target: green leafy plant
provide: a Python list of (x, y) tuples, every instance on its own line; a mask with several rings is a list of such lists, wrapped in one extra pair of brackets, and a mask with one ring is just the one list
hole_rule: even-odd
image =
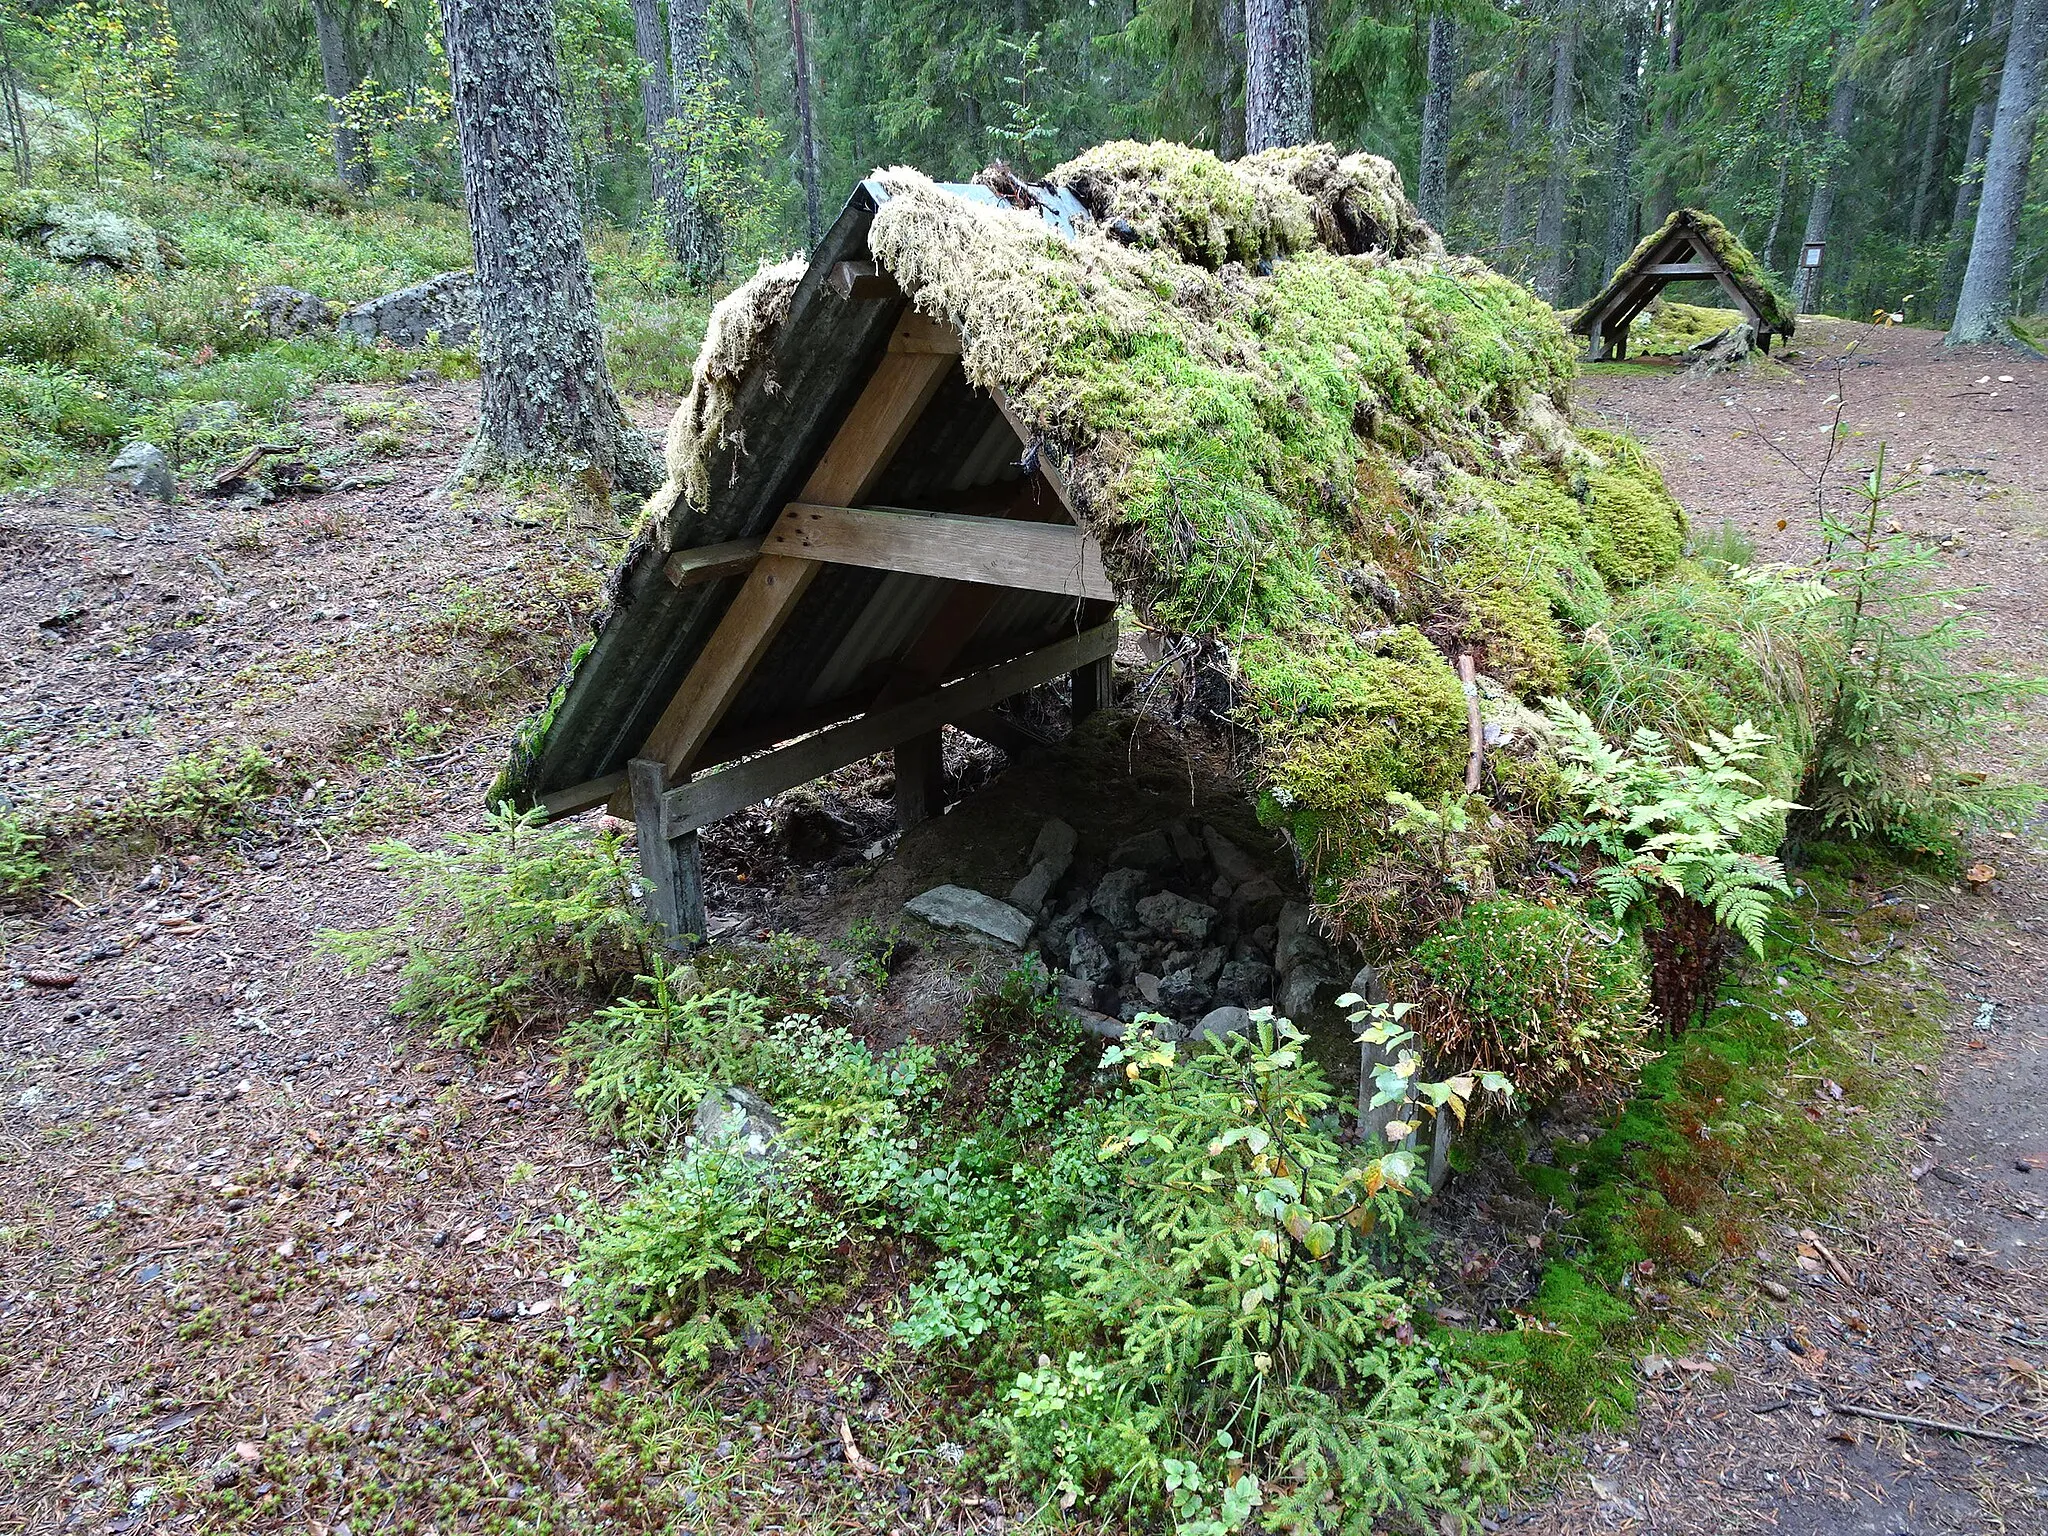
[(0, 811), (0, 897), (18, 896), (31, 889), (49, 873), (49, 864), (40, 856), (44, 841), (43, 834), (14, 809)]
[(521, 816), (501, 808), (483, 832), (455, 832), (444, 849), (422, 851), (402, 842), (377, 843), (371, 851), (413, 888), (393, 923), (369, 930), (324, 932), (322, 944), (358, 972), (393, 956), (402, 961), (394, 1013), (433, 1024), (444, 1040), (475, 1045), (502, 1027), (521, 1025), (548, 1008), (562, 1006), (583, 989), (614, 990), (646, 969), (653, 939), (632, 898), (629, 863), (617, 835), (540, 825), (539, 812)]
[(2039, 786), (2000, 782), (1965, 767), (1966, 759), (2016, 718), (2014, 705), (2048, 691), (2048, 682), (1965, 662), (1959, 655), (1982, 635), (1957, 614), (1955, 600), (1973, 589), (1944, 588), (1933, 580), (1940, 556), (1903, 534), (1880, 531), (1885, 504), (1915, 483), (1886, 479), (1884, 446), (1858, 489), (1863, 514), (1851, 523), (1822, 516), (1829, 553), (1819, 572), (1835, 594), (1831, 612), (1839, 628), (1829, 673), (1820, 680), (1820, 727), (1801, 795), (1811, 828), (1853, 838), (1877, 835), (1910, 852), (1950, 850), (1959, 831), (1980, 825), (2014, 825), (2043, 802)]
[[(1302, 1033), (1262, 1009), (1254, 1038), (1233, 1038), (1188, 1055), (1143, 1033), (1106, 1053), (1105, 1066), (1123, 1068), (1131, 1088), (1103, 1112), (1101, 1156), (1120, 1174), (1114, 1205), (1069, 1237), (1060, 1259), (1071, 1288), (1045, 1304), (1052, 1331), (1072, 1341), (1055, 1375), (1048, 1359), (1018, 1381), (1005, 1422), (1016, 1467), (1102, 1501), (1168, 1504), (1183, 1529), (1240, 1529), (1257, 1509), (1268, 1528), (1366, 1532), (1391, 1513), (1465, 1530), (1523, 1457), (1527, 1426), (1513, 1393), (1416, 1345), (1406, 1287), (1378, 1266), (1368, 1238), (1397, 1228), (1414, 1171), (1411, 1153), (1345, 1150), (1329, 1129), (1333, 1100), (1322, 1073), (1302, 1055)], [(1059, 1423), (1042, 1408), (1050, 1393), (1086, 1407)]]
[(1762, 954), (1764, 930), (1778, 898), (1791, 892), (1776, 855), (1746, 850), (1742, 843), (1798, 805), (1764, 793), (1745, 766), (1756, 761), (1772, 739), (1747, 721), (1692, 746), (1693, 761), (1680, 760), (1666, 737), (1647, 729), (1636, 731), (1627, 750), (1612, 746), (1585, 715), (1560, 699), (1545, 703), (1570, 793), (1580, 812), (1543, 832), (1538, 840), (1589, 851), (1603, 861), (1592, 873), (1595, 890), (1624, 929), (1643, 932), (1652, 954), (1652, 999), (1669, 1028), (1683, 1029), (1727, 958), (1724, 932), (1736, 934), (1753, 953)]

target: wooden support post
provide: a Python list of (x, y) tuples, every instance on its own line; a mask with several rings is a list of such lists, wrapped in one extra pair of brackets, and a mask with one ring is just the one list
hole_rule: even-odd
[(633, 793), (638, 852), (651, 918), (674, 948), (704, 938), (707, 927), (702, 884), (701, 859), (698, 836), (694, 829), (672, 838), (666, 831), (663, 797), (668, 785), (665, 767), (658, 761), (639, 757), (630, 763), (627, 777)]
[(1113, 658), (1105, 656), (1076, 669), (1071, 675), (1072, 698), (1071, 721), (1077, 728), (1086, 718), (1113, 705)]
[(896, 777), (894, 803), (898, 827), (905, 830), (939, 814), (944, 804), (942, 729), (932, 729), (897, 745), (893, 752)]
[(1448, 1109), (1440, 1108), (1436, 1113), (1434, 1131), (1426, 1176), (1432, 1196), (1441, 1193), (1448, 1171), (1448, 1161), (1453, 1139), (1453, 1118)]

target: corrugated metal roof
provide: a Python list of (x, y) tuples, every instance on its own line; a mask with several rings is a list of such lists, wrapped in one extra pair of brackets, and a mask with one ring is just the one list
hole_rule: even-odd
[[(901, 300), (844, 301), (825, 281), (837, 262), (868, 260), (867, 231), (886, 190), (868, 180), (858, 187), (814, 255), (785, 321), (741, 389), (731, 419), (739, 428), (712, 456), (710, 505), (689, 522), (692, 547), (761, 536), (798, 492), (884, 352)], [(741, 586), (737, 577), (676, 590), (660, 569), (671, 551), (643, 540), (626, 557), (590, 652), (578, 666), (522, 786), (531, 802), (622, 771), (649, 733)], [(820, 708), (838, 703), (838, 717), (857, 713), (937, 610), (949, 582), (829, 565), (810, 587), (726, 714), (705, 761), (769, 743), (782, 722), (808, 729), (828, 722)], [(1024, 485), (1020, 444), (992, 400), (955, 369), (914, 427), (868, 498), (873, 504), (968, 512), (1002, 510), (1006, 485)], [(1006, 591), (979, 627), (967, 653), (978, 660), (998, 646), (1020, 651), (1078, 628), (1081, 604), (1057, 595)], [(1069, 234), (1086, 214), (1066, 190), (1025, 189), (1049, 223)], [(1015, 202), (981, 186), (951, 185), (954, 195), (1014, 208)]]

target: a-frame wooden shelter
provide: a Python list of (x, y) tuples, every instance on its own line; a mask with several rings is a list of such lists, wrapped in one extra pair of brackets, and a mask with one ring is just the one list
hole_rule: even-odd
[[(1001, 701), (1067, 674), (1076, 718), (1107, 702), (1117, 599), (1095, 540), (1077, 523), (1063, 482), (1003, 397), (972, 385), (961, 371), (959, 336), (911, 310), (894, 282), (867, 258), (867, 228), (886, 191), (864, 182), (820, 247), (762, 357), (746, 377), (710, 461), (711, 504), (687, 519), (688, 548), (639, 543), (618, 576), (613, 604), (545, 724), (514, 760), (517, 797), (558, 817), (604, 804), (634, 820), (653, 914), (675, 936), (705, 933), (697, 830), (735, 811), (882, 750), (895, 752), (897, 817), (906, 826), (940, 809), (940, 727), (956, 724), (1015, 751), (1029, 735), (992, 711)], [(1060, 227), (1072, 215), (1059, 194), (1043, 193), (1047, 221)], [(955, 187), (958, 196), (992, 198), (982, 187)]]
[(1792, 337), (1795, 322), (1788, 305), (1774, 292), (1751, 254), (1720, 221), (1695, 209), (1679, 209), (1619, 267), (1604, 289), (1574, 316), (1571, 330), (1588, 338), (1590, 360), (1625, 360), (1629, 326), (1671, 282), (1713, 280), (1751, 327), (1755, 345), (1768, 353), (1771, 336)]

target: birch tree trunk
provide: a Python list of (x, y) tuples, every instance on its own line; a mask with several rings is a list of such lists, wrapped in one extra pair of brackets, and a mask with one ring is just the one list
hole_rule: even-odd
[(1568, 10), (1560, 20), (1553, 46), (1553, 69), (1548, 131), (1548, 162), (1535, 233), (1539, 265), (1535, 287), (1554, 306), (1562, 302), (1565, 279), (1565, 206), (1570, 178), (1572, 114), (1576, 91), (1576, 67), (1581, 21), (1575, 10)]
[(1220, 16), (1221, 54), (1222, 65), (1218, 90), (1218, 155), (1225, 161), (1235, 161), (1244, 154), (1245, 109), (1243, 103), (1245, 76), (1246, 40), (1244, 0), (1222, 0)]
[(671, 248), (687, 282), (703, 286), (714, 280), (723, 268), (723, 242), (716, 221), (702, 205), (696, 159), (690, 147), (709, 84), (709, 0), (670, 0), (669, 13), (670, 90), (678, 151), (672, 172)]
[[(1862, 0), (1855, 28), (1843, 38), (1829, 108), (1803, 240), (1803, 246), (1828, 241), (1839, 171), (1846, 153), (1846, 141), (1854, 119), (1857, 93), (1853, 54), (1875, 0)], [(1812, 312), (1819, 300), (1819, 267), (1805, 265), (1803, 258), (1799, 270), (1795, 307), (1798, 313)]]
[(1604, 275), (1615, 272), (1634, 246), (1634, 161), (1640, 125), (1643, 52), (1648, 21), (1639, 5), (1631, 5), (1626, 15), (1619, 86)]
[(627, 421), (610, 380), (575, 199), (549, 0), (442, 0), (443, 25), (470, 228), (476, 256), (481, 374), (479, 431), (455, 476), (466, 481), (524, 467), (593, 475), (606, 490), (650, 491), (658, 479), (646, 438)]
[(370, 185), (371, 169), (366, 146), (357, 130), (347, 120), (340, 104), (361, 81), (351, 61), (348, 33), (342, 17), (335, 12), (335, 0), (311, 0), (316, 40), (337, 177), (360, 192)]
[(817, 139), (815, 127), (812, 85), (805, 32), (806, 24), (801, 0), (788, 0), (788, 17), (791, 36), (794, 97), (798, 129), (798, 152), (805, 206), (808, 246), (815, 250), (822, 237)]
[(2016, 0), (2011, 16), (2002, 73), (1968, 259), (1953, 322), (1946, 338), (1949, 345), (1991, 342), (2021, 344), (2011, 327), (2014, 245), (2025, 196), (2038, 109), (2044, 0)]
[(1310, 26), (1307, 0), (1247, 0), (1246, 148), (1252, 153), (1275, 147), (1310, 143), (1313, 129), (1310, 65)]
[(1953, 319), (1982, 183), (1984, 161), (1992, 124), (1992, 100), (1988, 97), (1977, 102), (1973, 108), (1962, 171), (1958, 181), (1946, 245), (1936, 318), (1946, 322)]
[(1451, 137), (1451, 113), (1456, 74), (1456, 23), (1446, 11), (1439, 9), (1431, 14), (1428, 27), (1427, 90), (1423, 104), (1417, 187), (1418, 208), (1424, 220), (1441, 231), (1448, 219), (1448, 159)]

